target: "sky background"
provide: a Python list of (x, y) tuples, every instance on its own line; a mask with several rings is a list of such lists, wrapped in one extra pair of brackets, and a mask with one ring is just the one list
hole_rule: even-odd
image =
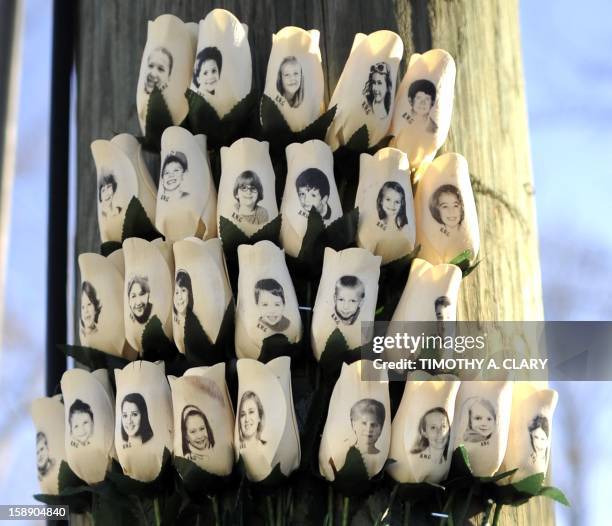
[[(612, 231), (607, 216), (612, 209), (612, 35), (609, 26), (612, 5), (604, 0), (589, 0), (579, 7), (568, 0), (524, 1), (521, 7), (521, 30), (540, 241), (540, 249), (546, 318), (550, 320), (611, 320), (612, 308)], [(34, 429), (28, 415), (29, 400), (44, 393), (45, 279), (48, 147), (51, 40), (51, 0), (26, 0), (19, 119), (19, 136), (7, 278), (6, 307), (0, 363), (0, 388), (4, 403), (0, 421), (0, 503), (32, 503), (31, 494), (38, 492), (34, 453)], [(554, 426), (553, 458), (565, 460), (553, 463), (553, 482), (565, 490), (575, 505), (570, 511), (557, 508), (558, 525), (606, 524), (609, 506), (602, 497), (602, 485), (609, 485), (612, 451), (607, 442), (612, 427), (611, 384), (558, 383), (560, 402)]]

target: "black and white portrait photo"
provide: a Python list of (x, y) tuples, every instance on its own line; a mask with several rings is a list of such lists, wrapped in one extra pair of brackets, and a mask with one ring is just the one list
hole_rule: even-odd
[(440, 224), (440, 232), (447, 237), (451, 237), (458, 232), (462, 225), (465, 214), (463, 200), (460, 192), (458, 188), (451, 184), (446, 184), (437, 188), (430, 198), (429, 205), (430, 212), (435, 221)]
[(446, 296), (439, 296), (434, 303), (434, 308), (435, 312), (436, 320), (441, 322), (446, 321), (450, 321), (451, 319), (450, 311), (451, 303), (450, 299)]
[(68, 421), (71, 440), (70, 442), (71, 446), (76, 447), (85, 446), (89, 444), (94, 430), (94, 416), (90, 405), (77, 398), (71, 405), (69, 409)]
[(217, 92), (222, 69), (222, 55), (220, 51), (216, 46), (205, 47), (197, 53), (193, 74), (193, 83), (196, 87), (199, 94), (205, 97), (214, 96)]
[(406, 209), (406, 199), (405, 192), (401, 185), (394, 181), (387, 181), (382, 186), (377, 196), (376, 205), (379, 220), (377, 224), (382, 230), (386, 230), (390, 228), (396, 229), (400, 231), (408, 225)]
[(410, 110), (401, 116), (407, 121), (407, 123), (415, 127), (419, 127), (425, 131), (432, 134), (437, 132), (438, 126), (431, 116), (436, 100), (436, 87), (431, 81), (424, 79), (419, 79), (410, 84), (407, 94)]
[(145, 79), (144, 84), (144, 90), (146, 94), (151, 94), (155, 86), (163, 92), (168, 85), (172, 71), (173, 63), (173, 57), (169, 50), (164, 47), (160, 46), (153, 49), (149, 54), (147, 58)]
[(263, 447), (266, 443), (261, 437), (264, 427), (264, 408), (258, 395), (252, 391), (245, 391), (240, 400), (238, 411), (239, 435), (240, 449), (256, 447)]
[(236, 222), (258, 225), (262, 225), (268, 222), (269, 215), (266, 209), (258, 204), (264, 199), (263, 187), (259, 177), (255, 172), (248, 170), (241, 173), (236, 179), (234, 185), (233, 194), (235, 201), (232, 217)]
[(338, 279), (335, 285), (334, 296), (334, 310), (333, 317), (337, 324), (348, 325), (353, 325), (358, 318), (365, 296), (365, 287), (362, 281), (358, 277), (350, 275), (345, 275)]
[(296, 189), (301, 207), (300, 214), (306, 217), (310, 214), (310, 210), (314, 208), (321, 216), (324, 222), (330, 219), (332, 212), (331, 208), (328, 202), (330, 194), (330, 183), (325, 173), (317, 168), (308, 168), (299, 174), (296, 180)]
[(376, 447), (376, 443), (381, 435), (385, 419), (385, 409), (382, 403), (373, 399), (362, 399), (357, 402), (351, 407), (350, 416), (351, 426), (356, 438), (355, 447), (364, 455), (378, 454), (381, 451)]
[(191, 277), (185, 270), (180, 269), (176, 271), (173, 301), (173, 321), (184, 329), (185, 321), (185, 317), (188, 311), (193, 311), (193, 295)]
[(103, 173), (98, 180), (98, 197), (100, 213), (103, 220), (109, 218), (118, 216), (122, 212), (122, 207), (118, 206), (114, 201), (118, 185), (116, 178), (113, 173)]
[(295, 56), (287, 56), (282, 61), (279, 67), (277, 78), (276, 87), (279, 94), (276, 100), (282, 105), (287, 104), (292, 108), (298, 108), (304, 99), (304, 81), (302, 68), (299, 62)]
[(86, 337), (97, 332), (98, 330), (98, 322), (102, 307), (101, 303), (98, 297), (96, 290), (90, 282), (84, 281), (81, 288), (80, 325), (80, 329), (81, 337)]
[(366, 114), (373, 114), (380, 119), (384, 119), (388, 117), (393, 96), (391, 75), (389, 65), (384, 62), (378, 62), (370, 67), (368, 78), (362, 92), (365, 99), (362, 106)]
[(182, 152), (178, 151), (171, 151), (165, 158), (162, 166), (161, 175), (161, 184), (163, 191), (160, 198), (164, 201), (169, 202), (184, 198), (190, 194), (182, 188), (185, 176), (188, 174), (188, 163), (186, 155)]
[(545, 471), (547, 467), (550, 435), (550, 428), (548, 418), (542, 415), (536, 415), (531, 421), (528, 426), (529, 438), (531, 450), (530, 455), (530, 462), (535, 466), (538, 471)]
[(418, 437), (411, 451), (411, 454), (419, 455), (423, 459), (431, 461), (434, 464), (441, 464), (447, 459), (448, 453), (450, 434), (450, 422), (446, 410), (440, 406), (427, 411), (421, 418), (418, 425)]
[(123, 399), (121, 405), (121, 434), (124, 444), (124, 448), (144, 444), (153, 438), (153, 431), (150, 424), (148, 413), (147, 405), (143, 396), (139, 393), (129, 393)]
[(276, 332), (282, 332), (289, 328), (290, 320), (284, 316), (286, 303), (284, 290), (281, 284), (274, 279), (268, 278), (259, 280), (255, 283), (254, 292), (255, 302), (259, 311), (259, 318), (258, 320), (260, 328)]
[(476, 397), (467, 400), (465, 403), (468, 410), (468, 423), (463, 436), (463, 441), (471, 443), (480, 443), (485, 446), (496, 430), (497, 426), (497, 416), (495, 408), (489, 400), (480, 397)]
[(150, 300), (151, 291), (148, 278), (144, 276), (134, 275), (128, 283), (127, 292), (127, 296), (131, 319), (139, 324), (143, 325), (149, 320), (153, 306)]
[(188, 459), (197, 463), (202, 462), (208, 459), (212, 453), (215, 443), (213, 432), (208, 419), (202, 410), (194, 405), (188, 405), (183, 408), (181, 415), (181, 431), (183, 456)]
[(55, 466), (55, 461), (50, 454), (47, 435), (44, 432), (38, 431), (36, 435), (36, 457), (38, 476), (38, 480), (42, 480)]

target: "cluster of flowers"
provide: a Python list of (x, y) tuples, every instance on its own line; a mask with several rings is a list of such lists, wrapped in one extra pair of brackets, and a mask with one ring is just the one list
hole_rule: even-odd
[[(137, 360), (115, 371), (116, 398), (112, 393), (105, 371), (70, 370), (62, 378), (62, 396), (34, 401), (39, 475), (45, 492), (56, 493), (58, 461), (64, 457), (74, 472), (89, 484), (102, 481), (113, 457), (128, 476), (147, 482), (159, 475), (166, 449), (217, 475), (229, 474), (236, 458), (242, 458), (250, 480), (263, 481), (278, 465), (285, 476), (300, 465), (300, 443), (291, 391), (290, 357), (258, 363), (266, 337), (281, 334), (291, 343), (301, 342), (305, 330), (293, 281), (284, 255), (299, 256), (313, 210), (328, 227), (344, 212), (334, 176), (334, 154), (365, 127), (370, 147), (392, 134), (392, 146), (360, 155), (355, 207), (360, 213), (354, 248), (325, 250), (309, 331), (312, 350), (319, 361), (332, 334), (339, 330), (351, 350), (363, 344), (361, 322), (375, 320), (381, 266), (407, 256), (421, 247), (391, 321), (455, 321), (462, 270), (449, 262), (461, 254), (473, 263), (480, 245), (477, 215), (466, 159), (452, 152), (433, 159), (447, 137), (451, 119), (455, 69), (452, 57), (440, 49), (412, 56), (401, 84), (396, 86), (403, 45), (399, 36), (388, 30), (356, 35), (350, 55), (328, 106), (336, 111), (325, 138), (286, 146), (287, 177), (279, 211), (276, 178), (267, 142), (244, 137), (220, 149), (221, 173), (218, 186), (212, 174), (206, 135), (194, 135), (181, 126), (189, 111), (189, 97), (202, 97), (222, 119), (251, 92), (251, 57), (246, 27), (227, 11), (215, 9), (197, 26), (164, 14), (150, 24), (139, 77), (137, 96), (138, 117), (145, 134), (153, 94), (161, 94), (174, 121), (161, 135), (160, 182), (157, 189), (144, 162), (139, 141), (127, 133), (91, 144), (97, 175), (98, 217), (102, 242), (121, 242), (123, 246), (107, 256), (89, 253), (78, 256), (82, 282), (79, 328), (82, 345), (131, 360), (142, 356), (147, 328), (155, 322), (182, 354), (186, 352), (186, 323), (195, 317), (213, 345), (234, 302), (224, 251), (223, 224), (230, 222), (248, 238), (281, 216), (280, 248), (268, 240), (239, 245), (234, 333), (239, 385), (235, 419), (224, 378), (225, 364), (189, 369), (182, 377), (166, 376), (163, 364)], [(463, 443), (469, 451), (475, 474), (488, 477), (503, 467), (519, 468), (514, 478), (547, 470), (551, 418), (557, 393), (533, 385), (498, 382), (460, 382), (455, 378), (409, 377), (398, 412), (391, 423), (388, 380), (361, 382), (362, 360), (343, 367), (332, 393), (319, 451), (319, 471), (332, 481), (353, 447), (360, 453), (370, 478), (383, 470), (388, 456), (395, 461), (386, 471), (399, 482), (439, 482), (447, 476), (451, 451)], [(325, 112), (319, 33), (288, 26), (274, 35), (263, 94), (275, 104), (293, 133), (303, 130)], [(165, 239), (124, 238), (127, 210), (135, 200)]]

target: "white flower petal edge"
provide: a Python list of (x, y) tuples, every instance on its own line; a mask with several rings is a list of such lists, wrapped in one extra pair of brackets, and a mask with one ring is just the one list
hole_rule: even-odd
[(324, 86), (323, 73), (319, 43), (320, 34), (318, 30), (307, 31), (299, 27), (290, 26), (282, 28), (278, 33), (272, 35), (272, 47), (268, 63), (264, 94), (272, 99), (287, 122), (292, 131), (297, 132), (305, 128), (320, 116), (324, 109)]
[(221, 476), (225, 476), (231, 473), (234, 462), (233, 436), (234, 428), (234, 415), (225, 378), (225, 363), (220, 363), (210, 367), (200, 367), (188, 369), (182, 377), (167, 376), (171, 390), (174, 415), (174, 456), (190, 459), (208, 472)]
[(217, 195), (210, 169), (205, 135), (193, 135), (182, 127), (169, 127), (164, 132), (161, 139), (161, 158), (160, 181), (157, 197), (156, 220), (156, 228), (169, 240), (179, 240), (191, 236), (207, 239), (216, 237), (216, 209)]
[(64, 373), (61, 380), (61, 386), (65, 407), (65, 423), (67, 432), (65, 436), (65, 446), (67, 462), (74, 473), (89, 484), (94, 484), (104, 480), (114, 452), (114, 402), (106, 368), (91, 372), (81, 369), (71, 369)]
[(421, 245), (419, 256), (433, 264), (447, 263), (464, 251), (470, 250), (472, 262), (476, 257), (480, 247), (480, 238), (477, 213), (469, 175), (468, 164), (464, 157), (455, 153), (447, 153), (438, 157), (425, 169), (422, 177), (417, 186), (415, 198), (415, 206), (417, 226), (417, 244)]
[(373, 477), (382, 470), (389, 453), (391, 437), (391, 419), (388, 383), (385, 371), (381, 376), (379, 381), (361, 379), (362, 368), (365, 367), (365, 360), (360, 360), (349, 365), (344, 363), (331, 396), (327, 418), (323, 431), (319, 455), (319, 471), (327, 480), (332, 481), (336, 478), (334, 471), (339, 471), (343, 468), (349, 449), (354, 446), (360, 451), (369, 477)]
[(134, 361), (122, 369), (115, 369), (116, 390), (115, 433), (114, 439), (117, 456), (125, 474), (134, 479), (144, 482), (155, 480), (161, 471), (164, 449), (172, 452), (173, 432), (173, 424), (171, 394), (163, 362)]
[(265, 364), (251, 359), (240, 359), (237, 363), (239, 385), (238, 396), (238, 407), (234, 435), (235, 454), (237, 459), (241, 457), (244, 462), (248, 478), (253, 481), (260, 481), (266, 478), (279, 462), (281, 471), (286, 477), (300, 465), (300, 444), (292, 396), (290, 366), (291, 361), (289, 357), (279, 357)]
[(410, 58), (409, 67), (398, 89), (391, 129), (391, 134), (395, 136), (391, 144), (408, 154), (411, 167), (415, 170), (424, 162), (430, 162), (446, 140), (451, 122), (456, 71), (455, 63), (451, 55), (442, 49), (434, 49), (422, 54), (413, 54)]
[(157, 190), (142, 156), (142, 148), (140, 144), (131, 134), (119, 134), (109, 141), (100, 139), (92, 142), (90, 147), (96, 168), (96, 197), (98, 216), (98, 223), (102, 242), (122, 240), (123, 226), (126, 212), (132, 198), (137, 196), (151, 222), (155, 222), (155, 202)]
[(387, 471), (392, 478), (400, 483), (416, 483), (425, 482), (438, 483), (446, 478), (451, 462), (453, 452), (450, 441), (450, 435), (454, 422), (455, 400), (460, 384), (456, 377), (449, 375), (433, 376), (425, 372), (409, 373), (402, 398), (392, 424), (392, 436), (389, 456), (396, 461), (387, 467)]
[(359, 209), (359, 225), (357, 235), (357, 245), (382, 257), (382, 264), (388, 263), (411, 253), (415, 246), (416, 230), (413, 198), (408, 159), (406, 154), (395, 148), (383, 148), (373, 155), (361, 154), (360, 160), (359, 183), (356, 194), (355, 207)]
[(54, 495), (59, 494), (58, 478), (61, 462), (65, 460), (65, 424), (64, 405), (62, 401), (62, 396), (59, 394), (52, 397), (44, 397), (33, 400), (30, 407), (30, 412), (36, 432), (36, 457), (39, 485), (42, 493)]

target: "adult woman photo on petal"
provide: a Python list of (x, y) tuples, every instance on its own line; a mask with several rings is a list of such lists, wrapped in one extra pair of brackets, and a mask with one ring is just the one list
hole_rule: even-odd
[(246, 391), (241, 398), (238, 411), (239, 435), (240, 449), (251, 447), (260, 447), (266, 444), (266, 441), (262, 440), (261, 436), (264, 426), (264, 408), (258, 395), (252, 391)]
[(139, 393), (129, 393), (124, 398), (121, 405), (121, 435), (124, 442), (124, 447), (145, 444), (152, 438), (154, 434), (149, 421), (147, 405), (143, 396)]

